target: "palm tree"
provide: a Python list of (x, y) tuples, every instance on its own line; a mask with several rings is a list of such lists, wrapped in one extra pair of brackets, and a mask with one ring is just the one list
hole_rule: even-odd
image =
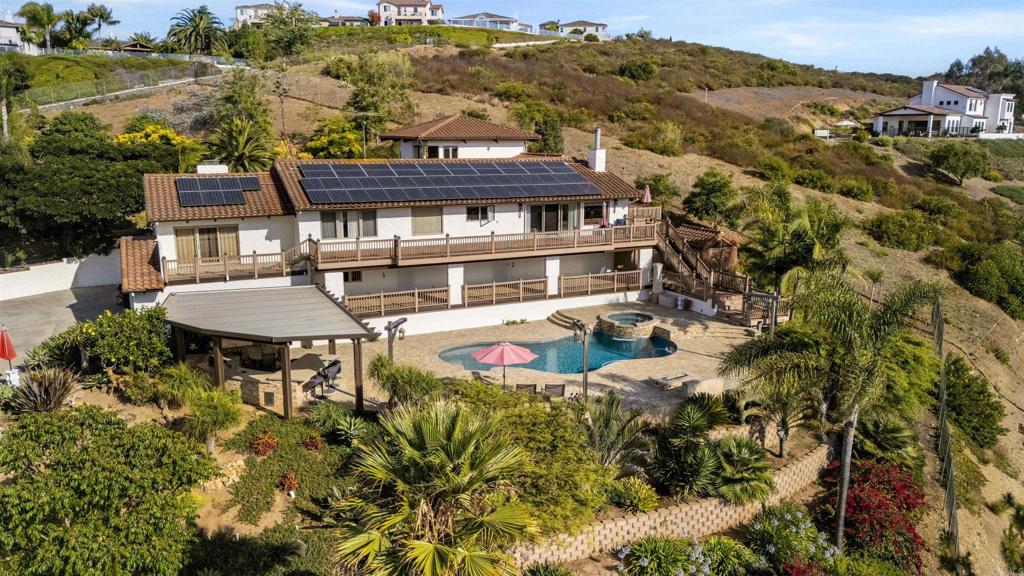
[(627, 410), (621, 406), (622, 398), (612, 390), (604, 396), (583, 401), (576, 413), (578, 423), (590, 447), (598, 456), (599, 462), (605, 466), (616, 466), (622, 476), (645, 476), (645, 467), (650, 457), (652, 441), (648, 433), (651, 427), (642, 410), (636, 408)]
[(776, 489), (771, 468), (765, 460), (765, 452), (754, 440), (741, 436), (729, 436), (716, 443), (720, 465), (720, 474), (717, 495), (730, 504), (740, 504), (756, 500), (763, 501)]
[(716, 428), (728, 422), (729, 416), (720, 396), (700, 393), (689, 398), (679, 405), (668, 423), (658, 431), (655, 446), (655, 453), (650, 469), (651, 476), (661, 486), (677, 496), (707, 495), (713, 493), (716, 486), (719, 462), (710, 434)]
[(143, 31), (141, 32), (133, 32), (128, 38), (128, 43), (133, 43), (138, 42), (153, 47), (158, 43), (158, 39), (153, 34)]
[(159, 401), (173, 408), (181, 407), (189, 404), (202, 393), (213, 390), (214, 386), (212, 381), (207, 373), (196, 369), (182, 362), (163, 369), (157, 378), (161, 385), (157, 388), (157, 397)]
[(870, 283), (870, 287), (869, 306), (873, 308), (875, 301), (876, 291), (883, 279), (884, 275), (884, 270), (877, 268), (873, 268), (864, 271), (863, 275)]
[(85, 12), (76, 12), (71, 10), (67, 10), (61, 14), (61, 19), (62, 25), (59, 34), (64, 45), (76, 49), (87, 49), (93, 33), (90, 27), (93, 22), (92, 17)]
[(12, 59), (0, 58), (0, 125), (2, 129), (0, 143), (6, 143), (10, 136), (9, 110), (15, 90), (27, 82), (28, 76), (24, 67)]
[(167, 35), (167, 40), (173, 45), (179, 49), (189, 53), (203, 54), (220, 53), (225, 52), (227, 43), (226, 34), (221, 20), (211, 12), (207, 6), (203, 5), (195, 9), (185, 9), (177, 13), (172, 19), (172, 24)]
[(17, 15), (25, 18), (27, 26), (40, 31), (45, 39), (46, 49), (52, 49), (51, 32), (61, 21), (61, 16), (56, 12), (51, 4), (32, 1), (24, 4), (19, 10)]
[(273, 142), (265, 130), (256, 125), (250, 120), (234, 118), (217, 130), (208, 142), (208, 146), (212, 156), (216, 159), (228, 165), (233, 172), (252, 172), (266, 170), (271, 165), (274, 158)]
[(872, 410), (863, 417), (854, 441), (854, 451), (857, 456), (870, 458), (908, 468), (915, 466), (920, 461), (922, 454), (915, 431), (899, 417), (890, 413)]
[(67, 404), (69, 398), (78, 388), (78, 374), (62, 368), (44, 368), (26, 373), (9, 402), (8, 411), (14, 414), (21, 414), (58, 411)]
[(813, 400), (805, 383), (787, 374), (782, 374), (777, 378), (768, 375), (744, 381), (744, 388), (750, 398), (760, 406), (760, 414), (767, 420), (775, 425), (779, 444), (779, 458), (785, 458), (785, 442), (789, 438), (791, 430), (809, 420), (810, 410)]
[(209, 390), (195, 394), (190, 400), (191, 411), (185, 422), (185, 431), (195, 438), (203, 440), (208, 453), (213, 453), (217, 437), (220, 432), (238, 425), (241, 421), (241, 411), (238, 400), (225, 392), (220, 390)]
[(388, 402), (389, 406), (411, 402), (428, 395), (438, 387), (438, 380), (434, 374), (420, 369), (416, 366), (397, 364), (385, 355), (378, 355), (368, 365), (367, 374), (377, 387), (389, 395)]
[(100, 37), (103, 25), (115, 26), (121, 22), (113, 18), (112, 10), (104, 5), (92, 3), (87, 8), (85, 12), (92, 20), (96, 27), (95, 34)]
[(517, 488), (512, 480), (525, 466), (526, 454), (508, 441), (497, 427), (495, 420), (486, 418), (457, 403), (442, 401), (419, 407), (403, 405), (381, 417), (382, 435), (364, 444), (356, 444), (353, 470), (358, 480), (358, 491), (332, 503), (337, 538), (336, 555), (344, 565), (381, 576), (420, 574), (426, 576), (462, 575), (501, 576), (517, 573), (511, 559), (502, 551), (514, 540), (535, 532), (534, 522), (513, 500)]

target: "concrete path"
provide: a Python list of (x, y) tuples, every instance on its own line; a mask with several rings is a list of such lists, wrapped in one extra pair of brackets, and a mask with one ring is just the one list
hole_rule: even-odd
[(100, 287), (78, 288), (4, 301), (0, 301), (0, 323), (5, 323), (9, 328), (18, 357), (15, 364), (24, 360), (24, 354), (31, 348), (52, 335), (60, 332), (78, 321), (94, 319), (105, 310), (117, 311), (121, 309), (117, 288), (113, 286)]

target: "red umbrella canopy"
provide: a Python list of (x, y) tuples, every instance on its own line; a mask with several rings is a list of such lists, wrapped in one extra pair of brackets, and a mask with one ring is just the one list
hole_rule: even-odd
[(528, 363), (539, 356), (533, 353), (529, 349), (506, 342), (500, 342), (471, 353), (471, 356), (478, 361), (485, 364), (505, 366)]
[(646, 185), (642, 196), (641, 203), (646, 204), (650, 204), (652, 201), (652, 194), (649, 185)]
[(7, 326), (4, 324), (0, 326), (0, 359), (11, 361), (15, 358), (17, 354), (14, 348)]

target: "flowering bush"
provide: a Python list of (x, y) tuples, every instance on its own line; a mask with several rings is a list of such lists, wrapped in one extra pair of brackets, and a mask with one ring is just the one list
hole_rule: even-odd
[(838, 551), (826, 542), (826, 536), (813, 525), (807, 512), (797, 505), (789, 503), (783, 503), (770, 508), (756, 517), (750, 525), (746, 537), (746, 541), (751, 550), (768, 564), (775, 566), (797, 566), (807, 564), (831, 565)]
[(617, 551), (617, 555), (622, 563), (623, 572), (629, 576), (661, 576), (712, 575), (710, 562), (705, 555), (703, 546), (685, 538), (673, 538), (661, 536), (650, 536), (642, 539)]

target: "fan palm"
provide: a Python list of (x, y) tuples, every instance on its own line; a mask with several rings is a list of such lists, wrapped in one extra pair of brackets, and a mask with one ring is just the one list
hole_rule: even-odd
[(252, 172), (266, 170), (271, 164), (275, 156), (272, 140), (266, 131), (249, 120), (245, 119), (234, 118), (218, 129), (207, 144), (211, 154), (215, 159), (228, 165), (232, 172)]
[(177, 13), (172, 19), (172, 24), (167, 35), (167, 40), (173, 45), (179, 49), (189, 53), (202, 54), (220, 53), (226, 51), (227, 41), (226, 33), (221, 20), (213, 14), (207, 6), (203, 5), (195, 9), (185, 9)]
[(667, 425), (658, 432), (655, 448), (655, 453), (651, 467), (651, 475), (659, 484), (677, 496), (707, 495), (713, 493), (716, 486), (719, 461), (710, 436), (714, 429), (728, 422), (729, 416), (720, 397), (703, 393), (688, 398), (678, 407)]
[(792, 429), (801, 425), (809, 419), (814, 400), (809, 388), (801, 381), (788, 374), (782, 374), (777, 377), (767, 377), (744, 381), (744, 387), (750, 398), (759, 405), (760, 415), (776, 426), (776, 433), (779, 440), (779, 458), (785, 458), (785, 443)]
[(53, 30), (61, 21), (61, 15), (56, 12), (51, 4), (31, 1), (22, 5), (17, 14), (25, 19), (28, 27), (38, 30), (42, 35), (45, 40), (46, 49), (52, 49), (51, 34)]
[(921, 458), (922, 452), (918, 444), (915, 431), (899, 417), (889, 413), (872, 411), (865, 415), (857, 431), (854, 443), (854, 452), (859, 457), (866, 457), (908, 468), (913, 467)]
[(99, 36), (104, 25), (115, 26), (121, 22), (113, 18), (113, 14), (110, 8), (104, 5), (92, 3), (87, 8), (85, 12), (91, 19), (96, 28), (95, 33)]
[(765, 459), (765, 452), (754, 440), (741, 436), (729, 436), (716, 443), (720, 465), (720, 474), (717, 495), (730, 504), (740, 504), (756, 500), (763, 501), (774, 491), (775, 487), (772, 471)]
[(622, 398), (613, 391), (601, 397), (592, 398), (582, 402), (577, 413), (577, 421), (590, 447), (598, 456), (601, 465), (617, 467), (621, 475), (645, 476), (644, 468), (650, 457), (652, 441), (648, 433), (651, 426), (641, 409), (625, 409), (621, 406)]
[(241, 411), (238, 399), (220, 390), (210, 390), (197, 393), (191, 398), (190, 403), (191, 413), (186, 417), (185, 426), (186, 432), (195, 438), (204, 441), (207, 453), (213, 452), (218, 434), (225, 430), (238, 425), (241, 421)]
[(30, 371), (25, 374), (9, 402), (8, 411), (14, 414), (22, 414), (46, 412), (53, 412), (59, 410), (67, 404), (69, 398), (78, 388), (78, 374), (62, 368), (44, 368), (38, 370)]
[(402, 406), (382, 416), (383, 435), (365, 444), (356, 445), (354, 471), (361, 484), (358, 495), (332, 502), (339, 541), (335, 550), (341, 563), (380, 576), (416, 574), (426, 576), (497, 576), (517, 573), (511, 560), (502, 552), (514, 539), (534, 533), (534, 522), (513, 500), (516, 489), (512, 479), (525, 466), (525, 452), (510, 443), (497, 429), (494, 420), (486, 419), (456, 403), (441, 401), (420, 407)]

